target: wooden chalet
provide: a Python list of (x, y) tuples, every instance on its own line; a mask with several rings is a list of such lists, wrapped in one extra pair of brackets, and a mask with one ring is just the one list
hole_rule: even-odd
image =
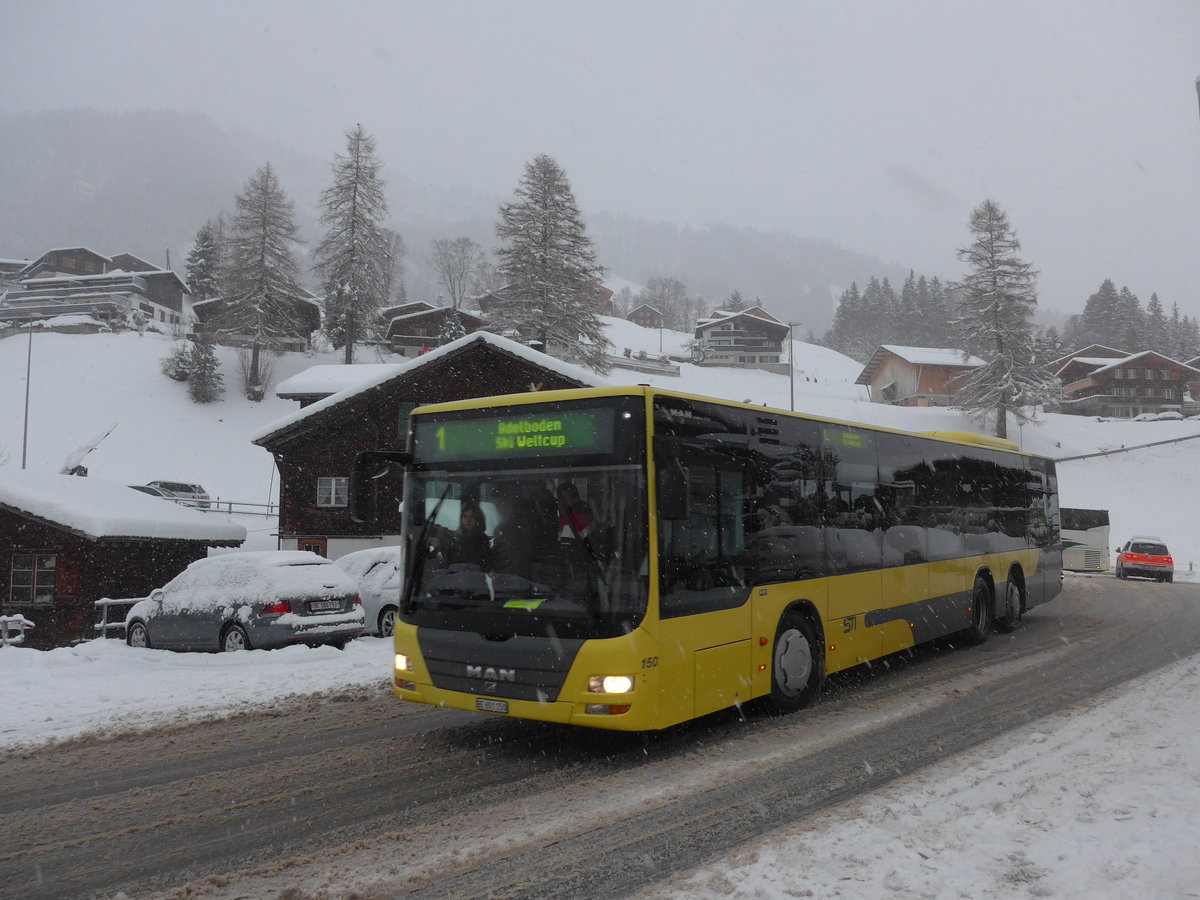
[(660, 310), (648, 304), (643, 303), (630, 311), (625, 319), (646, 328), (656, 329), (664, 327), (664, 315)]
[(475, 332), (407, 362), (386, 366), (350, 366), (345, 369), (369, 369), (359, 383), (314, 400), (321, 383), (333, 387), (339, 380), (330, 372), (319, 373), (306, 385), (301, 375), (289, 380), (291, 395), (309, 402), (302, 409), (272, 424), (252, 440), (273, 454), (280, 476), (279, 540), (281, 549), (308, 549), (333, 559), (367, 547), (399, 544), (398, 503), (402, 486), (398, 476), (384, 476), (375, 487), (378, 520), (372, 526), (352, 521), (348, 505), (349, 478), (355, 454), (364, 449), (401, 449), (406, 445), (409, 412), (422, 404), (529, 391), (575, 388), (599, 383), (592, 373), (487, 332)]
[(107, 597), (115, 599), (141, 597), (170, 580), (192, 562), (206, 556), (210, 547), (239, 547), (245, 540), (246, 530), (225, 517), (188, 508), (134, 490), (124, 485), (55, 473), (20, 470), (0, 473), (0, 615), (19, 614), (36, 623), (24, 643), (38, 647), (60, 646), (94, 636), (95, 601)]
[(462, 310), (454, 310), (449, 307), (437, 307), (422, 302), (418, 304), (408, 304), (407, 307), (426, 307), (409, 309), (402, 307), (393, 312), (386, 322), (384, 340), (393, 353), (408, 357), (417, 357), (445, 343), (440, 336), (448, 316), (457, 315), (466, 334), (470, 334), (479, 330), (484, 323), (481, 317)]
[(187, 285), (178, 275), (128, 253), (108, 257), (81, 247), (51, 250), (6, 277), (7, 287), (0, 304), (0, 321), (17, 324), (68, 315), (88, 316), (102, 323), (136, 325), (148, 322), (176, 325), (183, 324)]
[(856, 384), (867, 386), (870, 398), (873, 402), (904, 406), (949, 406), (971, 371), (985, 364), (981, 358), (966, 355), (957, 349), (912, 347), (893, 345), (880, 345), (873, 354), (856, 380)]
[[(253, 341), (252, 335), (237, 331), (236, 314), (224, 298), (218, 297), (193, 303), (191, 309), (196, 320), (195, 331), (210, 334), (220, 343), (231, 346), (249, 346)], [(316, 297), (305, 291), (290, 302), (289, 330), (277, 340), (281, 349), (300, 351), (306, 350), (310, 346), (312, 335), (321, 326), (321, 307)]]
[(1063, 357), (1044, 367), (1062, 383), (1062, 396), (1056, 410), (1061, 413), (1116, 418), (1133, 418), (1140, 415), (1169, 412), (1186, 413), (1185, 398), (1189, 391), (1200, 387), (1200, 368), (1175, 360), (1153, 351), (1131, 354), (1116, 349), (1094, 345)]
[(778, 320), (759, 305), (743, 311), (716, 310), (709, 316), (698, 321), (693, 334), (700, 348), (698, 362), (705, 365), (715, 365), (749, 367), (761, 367), (780, 364), (785, 357), (783, 349), (791, 328)]

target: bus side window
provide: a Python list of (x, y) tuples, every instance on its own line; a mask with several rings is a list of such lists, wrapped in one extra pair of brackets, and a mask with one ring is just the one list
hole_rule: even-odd
[(745, 477), (742, 471), (691, 465), (688, 471), (688, 518), (675, 520), (660, 519), (662, 615), (676, 616), (739, 606), (749, 594), (745, 579), (745, 534), (744, 529)]

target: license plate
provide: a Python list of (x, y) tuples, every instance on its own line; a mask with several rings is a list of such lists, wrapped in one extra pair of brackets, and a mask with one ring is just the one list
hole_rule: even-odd
[(340, 609), (342, 604), (340, 600), (322, 600), (320, 601), (311, 601), (308, 605), (310, 611), (315, 612), (331, 611)]
[(508, 705), (507, 701), (481, 698), (476, 698), (476, 710), (495, 713), (508, 713)]

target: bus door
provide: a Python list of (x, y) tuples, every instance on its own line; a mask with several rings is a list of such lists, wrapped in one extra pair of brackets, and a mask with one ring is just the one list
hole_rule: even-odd
[(882, 550), (881, 505), (879, 501), (876, 443), (877, 434), (848, 426), (821, 425), (822, 527), (830, 577), (828, 584), (826, 632), (837, 649), (830, 654), (830, 671), (879, 657), (882, 642), (879, 613), (882, 606)]
[(884, 626), (882, 653), (890, 653), (910, 646), (922, 636), (915, 633), (927, 617), (937, 614), (927, 606), (930, 585), (928, 543), (923, 511), (918, 496), (918, 487), (927, 480), (928, 471), (924, 460), (922, 442), (909, 436), (878, 433), (879, 482), (876, 496), (879, 503), (882, 552), (881, 608), (876, 616)]
[(674, 672), (675, 684), (662, 686), (675, 692), (683, 706), (691, 705), (695, 717), (725, 708), (750, 697), (751, 661), (749, 585), (747, 578), (744, 514), (748, 481), (743, 465), (718, 455), (715, 459), (685, 458), (659, 464), (661, 487), (664, 469), (676, 465), (677, 484), (686, 492), (686, 504), (678, 504), (671, 518), (659, 517), (659, 581), (660, 645), (663, 656), (672, 656), (678, 665), (662, 667), (663, 673)]

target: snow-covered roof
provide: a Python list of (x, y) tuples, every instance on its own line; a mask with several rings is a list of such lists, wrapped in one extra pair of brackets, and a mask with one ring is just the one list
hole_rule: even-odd
[(1193, 367), (1173, 359), (1155, 351), (1144, 351), (1123, 358), (1102, 360), (1106, 364), (1094, 370), (1093, 374), (1131, 364), (1150, 357), (1188, 369)]
[(246, 539), (246, 528), (219, 514), (203, 512), (134, 490), (124, 485), (91, 478), (28, 470), (0, 471), (0, 508), (33, 517), (93, 539), (129, 538), (190, 540), (213, 544), (240, 543)]
[(1104, 351), (1106, 355), (1100, 358), (1109, 359), (1122, 358), (1128, 355), (1128, 351), (1118, 349), (1099, 344), (1092, 344), (1064, 355), (1046, 364), (1048, 369), (1064, 364), (1079, 356), (1086, 355), (1091, 358), (1097, 358), (1091, 351)]
[(62, 275), (25, 279), (19, 283), (28, 285), (63, 282), (117, 280), (125, 277), (159, 274), (177, 276), (173, 271), (160, 269), (132, 272), (120, 269), (114, 269), (104, 273), (85, 275)]
[(326, 396), (355, 386), (370, 378), (389, 373), (395, 373), (399, 364), (393, 363), (366, 363), (345, 365), (331, 364), (315, 365), (278, 383), (275, 391), (276, 396), (287, 399), (299, 396), (321, 395)]
[[(571, 364), (503, 337), (480, 331), (459, 338), (407, 362), (381, 367), (358, 382), (272, 423), (251, 436), (251, 441), (256, 443), (311, 416), (319, 413), (402, 375), (407, 374), (457, 352), (474, 342), (489, 344), (499, 350), (589, 386), (600, 386), (606, 383), (590, 370)], [(360, 369), (366, 366), (351, 366), (352, 369)]]
[(871, 356), (856, 381), (857, 384), (869, 385), (875, 374), (889, 355), (895, 356), (913, 365), (949, 366), (963, 368), (976, 368), (985, 364), (984, 360), (972, 355), (965, 355), (961, 350), (946, 348), (913, 347), (897, 345), (880, 345)]
[(985, 361), (978, 357), (964, 354), (961, 350), (946, 348), (913, 347), (894, 345), (881, 345), (881, 349), (885, 350), (915, 365), (945, 365), (949, 366), (978, 367), (984, 365)]

